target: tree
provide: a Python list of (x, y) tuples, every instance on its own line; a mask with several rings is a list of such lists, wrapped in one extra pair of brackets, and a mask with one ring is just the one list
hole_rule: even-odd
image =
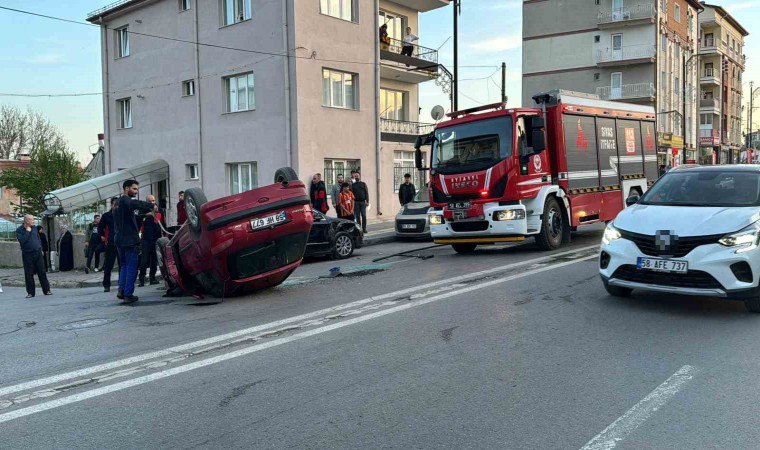
[(42, 145), (61, 147), (66, 145), (65, 140), (59, 130), (46, 118), (40, 113), (29, 109), (25, 112), (16, 107), (2, 106), (0, 110), (0, 159), (10, 159), (16, 156), (19, 152), (24, 151), (31, 155), (36, 149)]

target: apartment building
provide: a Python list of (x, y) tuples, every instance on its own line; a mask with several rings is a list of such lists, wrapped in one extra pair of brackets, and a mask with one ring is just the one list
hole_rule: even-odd
[(749, 33), (725, 9), (719, 6), (703, 3), (705, 10), (699, 15), (700, 35), (700, 133), (701, 161), (706, 164), (739, 162), (743, 142), (741, 121), (742, 113), (742, 82), (745, 66), (744, 39)]
[(523, 0), (523, 106), (533, 106), (532, 95), (555, 88), (597, 94), (601, 99), (653, 105), (658, 113), (658, 163), (664, 166), (698, 159), (697, 119), (698, 115), (698, 76), (697, 72), (698, 30), (697, 16), (703, 7), (695, 0)]
[[(359, 169), (371, 192), (369, 217), (392, 217), (397, 211), (396, 187), (402, 174), (413, 167), (413, 143), (417, 135), (430, 127), (419, 122), (418, 85), (438, 77), (437, 51), (415, 44), (410, 52), (403, 52), (402, 39), (407, 26), (418, 36), (418, 14), (448, 5), (448, 0), (323, 0), (319, 1), (285, 0), (122, 0), (90, 14), (88, 20), (101, 26), (106, 168), (110, 172), (158, 158), (169, 164), (169, 180), (145, 188), (174, 204), (178, 190), (200, 186), (211, 199), (268, 184), (279, 166), (293, 166), (307, 184), (313, 173), (323, 173), (329, 185), (340, 172), (348, 177), (352, 168)], [(387, 23), (389, 40), (380, 44), (378, 29)]]

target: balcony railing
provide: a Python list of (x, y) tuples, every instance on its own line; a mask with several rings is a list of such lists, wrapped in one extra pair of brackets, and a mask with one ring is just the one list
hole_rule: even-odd
[(433, 131), (435, 124), (394, 120), (392, 119), (380, 118), (380, 131), (383, 133), (410, 135), (421, 135), (429, 133)]
[(402, 41), (397, 39), (389, 38), (388, 43), (381, 42), (380, 47), (381, 51), (386, 51), (391, 53), (402, 54), (405, 46), (411, 47), (411, 54), (407, 53), (406, 55), (414, 58), (423, 60), (434, 64), (438, 64), (438, 54), (437, 50), (428, 48), (415, 44), (406, 44)]
[(596, 64), (622, 62), (654, 58), (656, 54), (656, 47), (653, 45), (637, 45), (635, 46), (627, 46), (620, 49), (614, 49), (610, 48), (597, 50), (596, 55)]
[(700, 108), (707, 108), (720, 109), (720, 99), (716, 98), (711, 98), (707, 99), (701, 99), (700, 102)]
[(119, 0), (112, 3), (94, 11), (90, 12), (87, 16), (88, 20), (93, 17), (98, 16), (108, 11), (124, 4), (128, 3), (134, 0)]
[(717, 75), (715, 70), (713, 69), (715, 68), (705, 68), (703, 77), (716, 77)]
[(600, 8), (598, 12), (598, 24), (601, 25), (619, 22), (654, 18), (656, 14), (656, 4), (637, 4), (639, 5), (628, 6), (621, 8), (616, 8), (612, 9), (608, 8)]
[(653, 83), (638, 83), (636, 84), (629, 84), (618, 87), (606, 86), (596, 88), (596, 95), (598, 95), (600, 99), (607, 100), (615, 100), (639, 98), (649, 98), (655, 96), (655, 88)]

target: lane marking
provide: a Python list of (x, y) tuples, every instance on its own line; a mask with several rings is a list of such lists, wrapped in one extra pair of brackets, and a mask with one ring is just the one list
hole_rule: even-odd
[(196, 348), (213, 345), (228, 340), (270, 329), (326, 315), (331, 313), (354, 308), (370, 303), (404, 296), (423, 290), (445, 285), (455, 284), (464, 281), (510, 270), (519, 267), (538, 263), (599, 248), (598, 244), (584, 247), (489, 269), (420, 285), (327, 308), (240, 330), (160, 350), (146, 353), (102, 364), (0, 388), (0, 397), (65, 381), (154, 359), (188, 352)]
[(690, 381), (694, 378), (697, 371), (693, 366), (684, 365), (657, 388), (587, 443), (581, 450), (610, 450), (616, 447), (624, 438), (638, 427), (675, 395)]
[(249, 346), (238, 350), (136, 378), (80, 393), (9, 412), (0, 415), (0, 423), (6, 422), (111, 393), (212, 365), (289, 343), (388, 315), (485, 288), (501, 284), (596, 258), (596, 254), (571, 261), (564, 262), (473, 285), (465, 288), (431, 297), (423, 300), (407, 303), (380, 311), (274, 340), (266, 343)]

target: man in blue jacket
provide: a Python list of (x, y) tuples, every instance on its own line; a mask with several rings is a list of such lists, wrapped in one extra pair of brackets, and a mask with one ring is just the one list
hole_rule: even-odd
[(34, 273), (36, 272), (38, 276), (42, 290), (45, 295), (52, 295), (46, 273), (46, 269), (42, 252), (42, 246), (37, 227), (34, 224), (34, 217), (31, 215), (25, 215), (23, 224), (16, 231), (16, 237), (20, 244), (21, 248), (27, 294), (26, 298), (31, 298), (35, 297)]
[(135, 283), (137, 276), (140, 245), (140, 239), (135, 212), (145, 213), (158, 211), (157, 205), (134, 199), (138, 195), (139, 183), (135, 180), (128, 180), (123, 183), (123, 195), (119, 198), (118, 205), (114, 212), (115, 240), (120, 262), (119, 289), (116, 297), (128, 303), (135, 303), (139, 298), (134, 295)]

